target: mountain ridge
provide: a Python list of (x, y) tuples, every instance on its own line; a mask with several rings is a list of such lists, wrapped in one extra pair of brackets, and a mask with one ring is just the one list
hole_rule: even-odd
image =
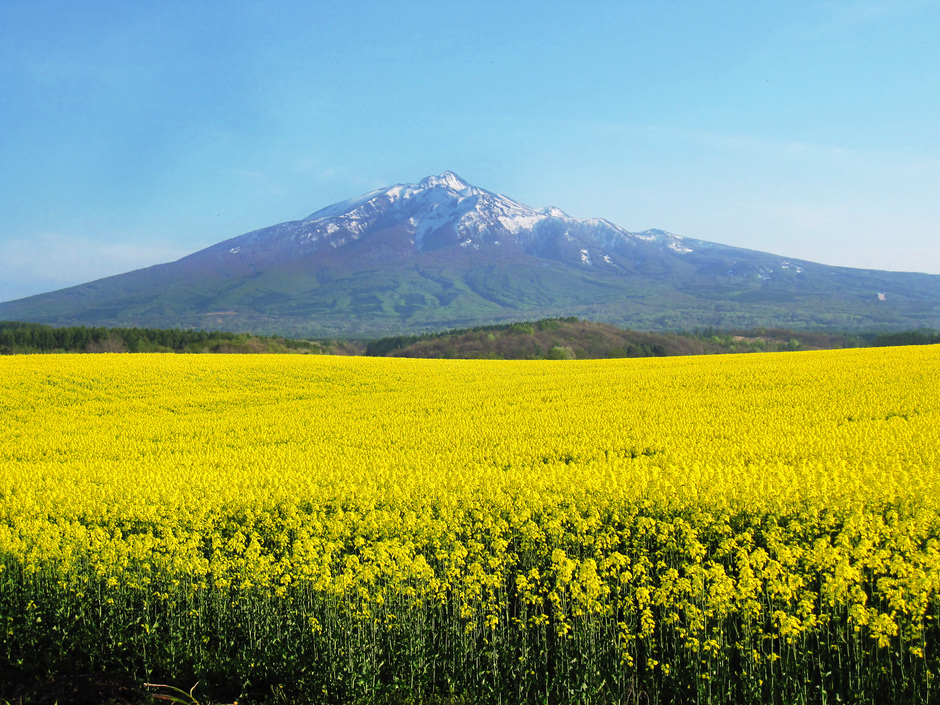
[(197, 251), (179, 260), (0, 305), (0, 317), (56, 325), (173, 326), (297, 335), (379, 335), (467, 326), (519, 319), (572, 315), (639, 329), (675, 330), (709, 326), (723, 328), (773, 326), (793, 328), (862, 330), (940, 327), (940, 276), (835, 267), (694, 239), (656, 229), (633, 233), (603, 218), (575, 219), (553, 205), (539, 210), (469, 183), (450, 170), (414, 183), (397, 184), (321, 208), (305, 218), (251, 231)]

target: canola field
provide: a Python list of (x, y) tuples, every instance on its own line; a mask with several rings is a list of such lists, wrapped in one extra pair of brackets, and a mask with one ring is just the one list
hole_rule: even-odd
[(71, 670), (120, 669), (144, 680), (192, 685), (240, 702), (757, 703), (873, 702), (929, 703), (940, 697), (940, 346), (798, 353), (599, 361), (463, 361), (287, 356), (68, 355), (0, 357), (0, 684)]

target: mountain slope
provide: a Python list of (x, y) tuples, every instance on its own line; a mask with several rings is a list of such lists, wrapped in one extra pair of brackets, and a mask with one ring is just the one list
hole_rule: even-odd
[(475, 325), (524, 317), (575, 316), (640, 328), (744, 327), (756, 325), (842, 329), (940, 327), (940, 276), (837, 268), (686, 238), (659, 230), (632, 233), (603, 219), (575, 219), (556, 208), (536, 210), (466, 182), (450, 171), (412, 184), (400, 184), (323, 208), (302, 220), (286, 222), (229, 239), (180, 260), (0, 305), (0, 319), (25, 320), (56, 325), (177, 326), (302, 335), (369, 335)]

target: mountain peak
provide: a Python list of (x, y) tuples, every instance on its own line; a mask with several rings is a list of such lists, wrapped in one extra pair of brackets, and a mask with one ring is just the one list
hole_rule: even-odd
[(399, 184), (334, 204), (318, 211), (303, 221), (303, 235), (292, 236), (306, 253), (324, 247), (336, 249), (392, 227), (402, 227), (417, 253), (448, 248), (488, 249), (514, 246), (526, 251), (564, 252), (564, 258), (591, 265), (590, 249), (603, 241), (604, 252), (596, 253), (605, 266), (616, 267), (610, 256), (617, 247), (630, 239), (629, 233), (605, 221), (574, 219), (555, 206), (538, 211), (504, 196), (473, 186), (451, 170), (439, 174), (427, 176), (416, 183)]
[(358, 197), (345, 200), (323, 208), (304, 219), (307, 221), (340, 216), (381, 201), (392, 202), (405, 201), (439, 187), (455, 192), (462, 196), (469, 196), (480, 191), (453, 172), (448, 170), (439, 175), (428, 176), (416, 183), (400, 184), (386, 188), (381, 188)]
[(420, 185), (426, 188), (432, 188), (436, 186), (443, 186), (458, 191), (463, 191), (472, 188), (472, 186), (452, 171), (448, 170), (437, 176), (428, 176), (421, 180)]

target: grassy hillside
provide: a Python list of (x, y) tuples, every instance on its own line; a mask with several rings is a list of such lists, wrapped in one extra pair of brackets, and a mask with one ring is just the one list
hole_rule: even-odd
[[(441, 249), (409, 259), (387, 261), (381, 252), (358, 248), (306, 257), (271, 266), (218, 268), (216, 259), (202, 255), (0, 305), (0, 318), (59, 326), (172, 327), (236, 331), (301, 338), (345, 337), (373, 338), (404, 333), (413, 334), (567, 315), (638, 330), (681, 330), (710, 327), (726, 330), (762, 326), (803, 330), (865, 332), (940, 327), (940, 276), (840, 268), (806, 263), (784, 269), (780, 257), (739, 250), (710, 250), (702, 244), (703, 255), (695, 261), (659, 254), (628, 273), (603, 271), (520, 255), (495, 257), (485, 251), (456, 253)], [(633, 260), (620, 259), (625, 272)]]

